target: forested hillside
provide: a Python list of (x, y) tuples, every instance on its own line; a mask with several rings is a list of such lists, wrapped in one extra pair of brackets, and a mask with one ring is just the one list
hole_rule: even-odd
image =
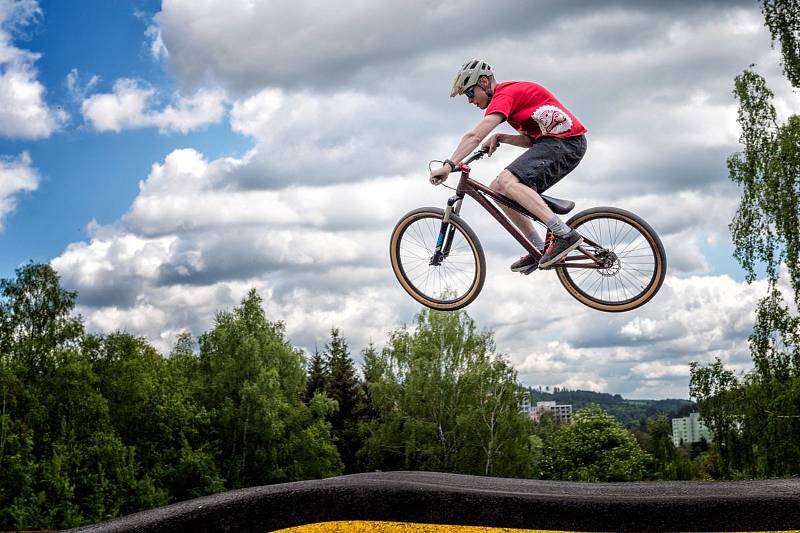
[(645, 429), (649, 418), (660, 413), (665, 414), (669, 419), (685, 416), (692, 410), (696, 410), (696, 406), (693, 402), (683, 399), (646, 400), (633, 399), (626, 400), (621, 395), (580, 390), (570, 390), (556, 387), (552, 392), (532, 388), (528, 389), (534, 405), (538, 401), (555, 401), (559, 404), (571, 404), (574, 412), (591, 404), (598, 405), (628, 428)]

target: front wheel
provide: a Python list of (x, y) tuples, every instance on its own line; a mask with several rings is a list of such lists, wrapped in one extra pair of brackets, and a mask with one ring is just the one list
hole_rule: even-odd
[(416, 300), (427, 307), (437, 310), (450, 311), (459, 309), (471, 303), (479, 294), (484, 284), (486, 270), (484, 254), (478, 238), (470, 227), (457, 215), (451, 214), (447, 223), (443, 223), (445, 210), (433, 207), (423, 207), (410, 212), (400, 219), (392, 233), (390, 244), (390, 257), (393, 270), (402, 287)]
[(572, 217), (566, 224), (584, 236), (585, 242), (581, 247), (603, 263), (599, 269), (596, 263), (592, 266), (581, 260), (585, 258), (580, 249), (572, 252), (565, 261), (559, 262), (556, 269), (559, 280), (571, 295), (584, 304), (598, 310), (610, 312), (628, 311), (643, 305), (656, 295), (664, 280), (666, 271), (666, 253), (659, 237), (647, 223), (635, 214), (614, 207), (598, 207), (581, 212)]

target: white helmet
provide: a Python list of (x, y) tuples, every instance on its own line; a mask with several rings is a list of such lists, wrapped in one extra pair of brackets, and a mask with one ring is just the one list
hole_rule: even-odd
[(479, 76), (485, 76), (490, 77), (494, 75), (490, 65), (481, 59), (470, 59), (462, 65), (454, 80), (450, 96), (453, 97), (463, 94), (466, 89), (478, 83)]

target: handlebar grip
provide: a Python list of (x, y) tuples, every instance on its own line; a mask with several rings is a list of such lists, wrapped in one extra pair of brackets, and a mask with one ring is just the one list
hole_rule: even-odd
[(462, 162), (463, 164), (468, 165), (472, 162), (481, 158), (488, 153), (488, 148), (484, 149), (483, 148), (473, 153), (474, 154)]

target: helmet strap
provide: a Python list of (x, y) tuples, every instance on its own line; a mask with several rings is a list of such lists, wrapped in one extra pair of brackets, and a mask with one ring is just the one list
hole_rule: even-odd
[(486, 75), (487, 80), (487, 84), (488, 86), (484, 91), (488, 97), (487, 104), (491, 102), (493, 96), (493, 92), (491, 83), (491, 79), (487, 76)]

